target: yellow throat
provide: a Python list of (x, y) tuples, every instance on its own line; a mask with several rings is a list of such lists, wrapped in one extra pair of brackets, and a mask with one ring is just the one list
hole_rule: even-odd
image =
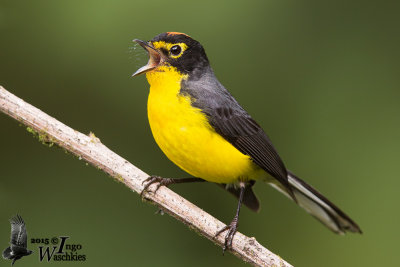
[(222, 183), (234, 183), (240, 181), (245, 181), (251, 179), (255, 179), (265, 176), (265, 172), (258, 167), (250, 160), (249, 156), (243, 154), (239, 151), (216, 132), (209, 123), (204, 113), (199, 109), (192, 106), (190, 97), (180, 95), (181, 81), (188, 78), (188, 76), (177, 71), (176, 68), (168, 66), (161, 66), (155, 70), (147, 72), (146, 76), (150, 86), (150, 91), (148, 99), (148, 117), (152, 133), (157, 144), (169, 159), (181, 168), (195, 177), (201, 178), (211, 182)]

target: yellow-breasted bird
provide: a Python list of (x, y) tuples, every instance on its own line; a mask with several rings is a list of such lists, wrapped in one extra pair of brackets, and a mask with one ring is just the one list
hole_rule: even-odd
[(216, 235), (228, 230), (225, 239), (224, 250), (231, 247), (233, 237), (237, 230), (239, 212), (242, 203), (256, 212), (259, 208), (259, 203), (251, 188), (256, 180), (265, 181), (294, 201), (334, 232), (343, 234), (347, 231), (362, 233), (358, 225), (336, 206), (316, 190), (287, 169), (270, 140), (259, 124), (246, 112), (218, 80), (214, 74), (202, 45), (197, 41), (185, 34), (176, 32), (166, 32), (158, 35), (148, 42), (135, 39), (137, 43), (147, 50), (149, 57), (148, 63), (135, 72), (133, 76), (145, 73), (150, 86), (148, 101), (148, 118), (154, 138), (161, 149), (171, 161), (196, 178), (170, 179), (153, 176), (148, 179), (144, 190), (151, 184), (158, 182), (158, 186), (184, 182), (205, 181), (220, 184), (239, 199), (236, 213), (231, 223), (216, 233)]

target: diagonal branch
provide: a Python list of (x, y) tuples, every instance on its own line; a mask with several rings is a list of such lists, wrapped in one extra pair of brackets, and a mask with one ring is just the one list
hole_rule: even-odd
[[(55, 144), (65, 149), (107, 173), (134, 191), (138, 193), (142, 192), (143, 188), (142, 182), (148, 177), (148, 175), (106, 147), (93, 134), (85, 135), (67, 126), (7, 91), (0, 85), (0, 111), (17, 120), (28, 127), (28, 130), (38, 135), (40, 141), (50, 145)], [(221, 222), (207, 213), (169, 189), (165, 187), (161, 187), (156, 194), (152, 193), (156, 185), (150, 185), (150, 193), (144, 193), (143, 197), (147, 200), (156, 205), (169, 214), (182, 222), (216, 244), (222, 246), (224, 242), (224, 237), (220, 236), (214, 239), (214, 234), (226, 225)], [(282, 266), (289, 267), (291, 265), (259, 244), (254, 237), (250, 238), (238, 232), (234, 237), (233, 244), (231, 252), (243, 260), (250, 263), (255, 266)]]

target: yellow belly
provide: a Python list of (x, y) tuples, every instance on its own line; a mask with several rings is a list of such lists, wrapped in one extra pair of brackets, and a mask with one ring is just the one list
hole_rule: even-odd
[(264, 176), (264, 172), (250, 160), (249, 156), (243, 154), (213, 130), (209, 124), (204, 114), (198, 109), (191, 106), (189, 98), (178, 94), (180, 85), (180, 77), (175, 77), (178, 79), (172, 79), (171, 75), (165, 76), (165, 73), (148, 73), (147, 78), (151, 86), (148, 101), (148, 116), (150, 125), (154, 138), (161, 149), (171, 161), (184, 170), (195, 177), (199, 177), (211, 182), (222, 183), (232, 183), (254, 179)]

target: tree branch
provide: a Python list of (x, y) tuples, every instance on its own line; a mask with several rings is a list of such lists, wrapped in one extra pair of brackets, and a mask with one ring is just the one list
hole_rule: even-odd
[[(128, 187), (137, 193), (141, 193), (143, 189), (142, 183), (148, 176), (148, 175), (106, 147), (92, 134), (86, 135), (72, 129), (7, 91), (0, 85), (0, 111), (17, 120), (28, 127), (28, 130), (38, 135), (40, 141), (49, 145), (56, 144), (88, 162), (92, 165), (102, 170)], [(218, 230), (225, 226), (222, 222), (218, 220), (169, 189), (165, 187), (161, 187), (155, 195), (152, 191), (156, 185), (150, 185), (150, 193), (144, 193), (143, 198), (155, 204), (163, 210), (196, 231), (216, 244), (222, 246), (224, 242), (224, 235), (221, 235), (214, 239), (214, 236)], [(291, 265), (259, 244), (254, 237), (250, 238), (238, 232), (234, 236), (231, 252), (243, 260), (250, 263), (255, 266), (291, 266)]]

